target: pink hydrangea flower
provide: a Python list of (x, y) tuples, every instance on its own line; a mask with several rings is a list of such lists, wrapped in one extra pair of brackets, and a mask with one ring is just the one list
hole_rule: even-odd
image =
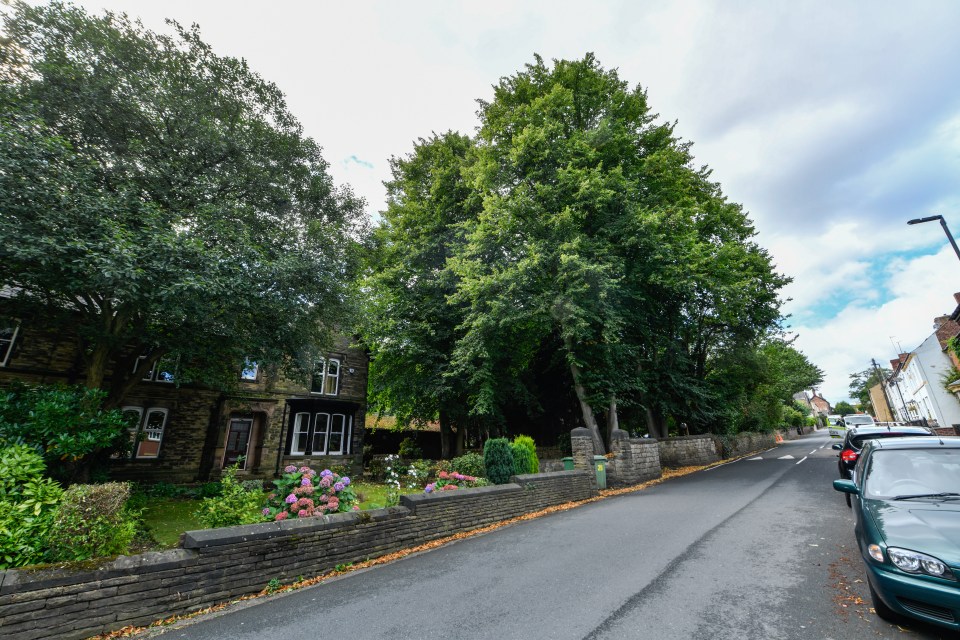
[(297, 471), (297, 467), (293, 465), (289, 465), (284, 468), (284, 472), (287, 473), (293, 473)]
[(280, 521), (284, 520), (288, 517), (288, 513), (285, 511), (281, 511), (274, 517), (275, 521)]

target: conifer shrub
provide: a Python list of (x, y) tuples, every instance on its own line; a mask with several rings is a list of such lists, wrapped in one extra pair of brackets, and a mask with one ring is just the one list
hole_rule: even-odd
[(511, 451), (513, 457), (515, 474), (530, 474), (539, 472), (539, 461), (536, 454), (536, 449), (534, 440), (528, 436), (521, 435), (516, 437), (510, 445)]
[(505, 438), (494, 438), (486, 441), (484, 445), (484, 452), (483, 456), (486, 478), (491, 482), (498, 485), (507, 483), (514, 472), (514, 462), (509, 440)]

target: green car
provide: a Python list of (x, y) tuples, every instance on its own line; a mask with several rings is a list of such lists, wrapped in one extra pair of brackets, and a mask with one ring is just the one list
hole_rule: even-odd
[(873, 606), (879, 616), (892, 622), (899, 622), (908, 617), (960, 631), (960, 466), (960, 437), (906, 437), (868, 441), (862, 450), (851, 480), (843, 479), (833, 481), (835, 490), (851, 495), (856, 522), (855, 536), (865, 562)]

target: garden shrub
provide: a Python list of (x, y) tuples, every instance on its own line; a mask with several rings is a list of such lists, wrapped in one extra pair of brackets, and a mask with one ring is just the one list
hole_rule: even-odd
[(457, 457), (450, 461), (450, 470), (466, 475), (477, 477), (486, 476), (484, 461), (484, 456), (478, 453), (472, 452), (468, 452), (461, 456)]
[(530, 474), (539, 472), (539, 461), (537, 457), (535, 442), (531, 437), (521, 435), (516, 437), (510, 445), (514, 463), (515, 474)]
[(274, 482), (275, 490), (267, 496), (267, 506), (262, 509), (261, 514), (264, 518), (276, 521), (292, 518), (302, 518), (358, 509), (356, 496), (349, 477), (342, 477), (327, 469), (318, 474), (310, 467), (289, 465), (285, 468), (282, 477)]
[(264, 516), (261, 511), (264, 501), (262, 486), (258, 490), (256, 486), (248, 488), (237, 479), (237, 464), (224, 470), (223, 476), (218, 484), (220, 491), (219, 495), (208, 497), (203, 500), (195, 515), (206, 528), (213, 528), (256, 523), (264, 521)]
[(506, 484), (514, 473), (514, 463), (508, 438), (493, 438), (485, 441), (483, 458), (486, 478), (494, 484)]
[(173, 498), (182, 495), (184, 492), (183, 488), (169, 482), (157, 482), (149, 487), (146, 492), (149, 496), (159, 498)]
[(48, 537), (51, 557), (55, 560), (84, 560), (95, 557), (110, 556), (126, 552), (138, 529), (138, 514), (131, 512), (126, 505), (131, 493), (131, 486), (127, 483), (112, 482), (98, 485), (73, 485), (66, 490), (54, 517), (54, 526)]
[(434, 474), (435, 469), (435, 465), (431, 460), (419, 459), (410, 462), (407, 472), (407, 475), (412, 479), (418, 481), (417, 487), (419, 488), (419, 483), (427, 480), (430, 476)]
[(45, 466), (42, 456), (30, 447), (23, 444), (0, 448), (0, 569), (36, 564), (48, 560), (47, 540), (54, 523), (53, 519), (63, 493), (62, 489), (55, 481), (43, 477)]
[(415, 438), (411, 437), (406, 437), (400, 442), (398, 453), (401, 458), (408, 459), (417, 459), (422, 457), (423, 453)]
[(7, 389), (0, 391), (0, 446), (15, 444), (27, 444), (43, 452), (52, 475), (68, 479), (89, 471), (97, 454), (106, 454), (130, 448), (130, 440), (126, 422), (121, 410), (102, 410), (102, 403), (106, 392), (81, 386), (30, 386), (15, 382)]

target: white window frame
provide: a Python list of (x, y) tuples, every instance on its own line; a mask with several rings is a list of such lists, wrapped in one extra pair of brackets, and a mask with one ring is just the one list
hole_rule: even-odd
[(20, 327), (20, 321), (16, 320), (6, 327), (9, 328), (12, 326), (13, 332), (11, 338), (0, 338), (0, 348), (3, 348), (2, 354), (2, 358), (0, 358), (0, 367), (5, 367), (8, 363), (18, 336)]
[[(310, 436), (312, 455), (326, 455), (331, 431), (332, 416), (336, 415), (325, 412), (317, 412), (314, 416), (313, 423), (314, 427)], [(317, 437), (322, 437), (322, 446), (318, 447)], [(322, 430), (319, 428), (323, 426)]]
[[(130, 429), (133, 446), (130, 458), (137, 460), (146, 460), (158, 458), (169, 419), (169, 409), (162, 407), (146, 407), (129, 405), (121, 408), (121, 412), (135, 412), (139, 415), (136, 426)], [(157, 443), (157, 454), (148, 456), (138, 454), (140, 444), (144, 440)], [(147, 429), (147, 423), (152, 413), (159, 413), (163, 415), (163, 419), (159, 429)]]
[[(306, 434), (305, 443), (309, 443), (311, 437), (311, 415), (306, 412), (299, 412), (294, 415), (294, 420), (292, 428), (292, 436), (289, 455), (305, 455), (306, 451), (306, 446), (301, 450), (297, 448), (300, 434)], [(302, 426), (305, 421), (306, 426), (304, 429)]]
[[(337, 396), (339, 392), (339, 382), (342, 363), (339, 358), (321, 358), (318, 362), (311, 384), (311, 395)], [(328, 385), (332, 379), (332, 391), (328, 391)], [(315, 390), (316, 384), (319, 377), (319, 390)], [(335, 372), (331, 373), (331, 369), (335, 367)]]
[[(306, 456), (308, 448), (311, 456), (330, 455), (346, 455), (350, 453), (353, 415), (346, 413), (338, 413), (322, 411), (312, 414), (305, 412), (298, 412), (294, 414), (291, 429), (291, 437), (289, 449), (287, 455), (294, 456)], [(335, 434), (340, 436), (340, 445), (338, 450), (329, 450), (331, 438)], [(306, 433), (304, 441), (308, 444), (302, 449), (298, 448), (299, 438)], [(339, 427), (334, 428), (337, 417), (341, 419)]]
[[(327, 455), (344, 455), (344, 439), (346, 435), (348, 418), (347, 414), (341, 414), (331, 414), (329, 424), (327, 439)], [(339, 448), (335, 451), (331, 450), (331, 445), (335, 433), (339, 433)], [(340, 418), (339, 430), (335, 430), (334, 426), (337, 418)]]

